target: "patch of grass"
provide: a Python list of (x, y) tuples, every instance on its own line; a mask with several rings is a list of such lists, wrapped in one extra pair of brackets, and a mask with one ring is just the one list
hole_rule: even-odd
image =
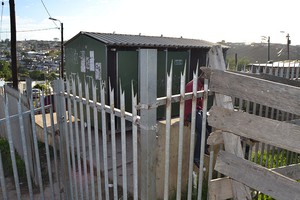
[(285, 149), (278, 152), (275, 148), (274, 152), (270, 151), (269, 153), (265, 152), (263, 154), (260, 152), (257, 153), (257, 158), (255, 161), (255, 154), (253, 151), (252, 156), (252, 162), (254, 162), (263, 166), (266, 166), (266, 164), (268, 168), (275, 168), (279, 166), (285, 166), (292, 163), (300, 163), (300, 159), (295, 153), (287, 152)]
[[(3, 138), (0, 138), (0, 147), (2, 158), (3, 168), (5, 177), (13, 177), (13, 169), (11, 157), (9, 144), (7, 140)], [(15, 149), (16, 162), (18, 174), (20, 182), (27, 183), (26, 174), (25, 164), (24, 162), (19, 155)]]
[[(14, 176), (9, 144), (8, 140), (0, 137), (0, 147), (2, 158), (3, 168), (5, 177), (12, 177)], [(47, 157), (45, 144), (41, 142), (38, 142), (39, 156), (40, 158), (41, 168), (43, 183), (46, 184), (49, 182), (49, 175), (47, 165)], [(23, 189), (27, 189), (28, 185), (26, 173), (25, 163), (19, 155), (15, 149), (16, 161), (17, 169), (18, 173), (19, 181)], [(50, 159), (52, 160), (54, 156), (53, 153), (53, 149), (50, 145), (49, 147)], [(36, 188), (38, 186), (33, 185), (33, 188)]]
[[(259, 165), (266, 166), (266, 164), (268, 168), (275, 168), (279, 166), (285, 166), (292, 163), (298, 163), (300, 162), (300, 158), (294, 154), (285, 150), (283, 150), (277, 151), (277, 149), (273, 151), (275, 152), (270, 151), (269, 153), (265, 152), (263, 154), (260, 152), (257, 153), (257, 158), (255, 161), (255, 154), (253, 151), (252, 156), (252, 161)], [(260, 193), (259, 193), (257, 197), (258, 200), (274, 200), (273, 198), (267, 195)]]

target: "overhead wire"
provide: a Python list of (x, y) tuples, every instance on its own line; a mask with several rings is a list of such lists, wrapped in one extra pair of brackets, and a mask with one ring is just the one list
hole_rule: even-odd
[[(53, 27), (55, 28), (50, 28), (36, 29), (22, 30), (16, 31), (19, 32), (33, 32), (42, 31), (56, 29), (60, 29), (57, 27)], [(10, 31), (0, 31), (0, 33), (10, 33)]]
[[(53, 21), (52, 21), (56, 27), (52, 28), (44, 28), (36, 29), (22, 30), (16, 31), (19, 32), (32, 32), (43, 31), (55, 29), (60, 29), (60, 27)], [(3, 20), (3, 14), (4, 4), (4, 0), (2, 0), (1, 5), (1, 12), (0, 25), (0, 42), (2, 37), (1, 33), (2, 34), (3, 33), (10, 33), (10, 31), (4, 31), (2, 30)], [(41, 2), (43, 6), (49, 17), (51, 17), (51, 16), (44, 2), (42, 1), (44, 0), (41, 0)]]
[[(41, 2), (49, 17), (50, 19), (51, 17), (51, 16), (44, 2), (42, 1), (44, 0), (41, 0)], [(59, 28), (55, 21), (52, 20), (52, 21), (55, 25), (58, 29)]]
[(44, 0), (41, 0), (41, 2), (43, 5), (45, 9), (49, 16), (50, 18), (51, 16), (48, 10), (43, 1)]

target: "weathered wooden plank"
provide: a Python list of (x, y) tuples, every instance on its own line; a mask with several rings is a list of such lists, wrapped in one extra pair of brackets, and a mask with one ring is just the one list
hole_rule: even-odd
[(253, 139), (285, 149), (295, 152), (300, 153), (300, 126), (292, 124), (258, 116), (253, 115), (243, 112), (238, 111), (234, 111), (217, 106), (213, 106), (209, 112), (208, 123), (212, 126), (225, 131), (231, 132), (244, 137)]
[[(209, 62), (208, 63), (208, 67), (214, 69), (225, 71), (226, 67), (221, 46), (213, 46), (208, 53)], [(239, 136), (230, 133), (225, 135), (226, 141), (231, 141), (230, 145), (226, 145), (225, 151), (235, 152), (233, 153), (239, 157), (243, 157), (242, 150), (242, 148)], [(235, 199), (244, 200), (251, 199), (250, 189), (244, 185), (238, 182), (234, 181), (232, 181), (232, 185), (234, 197)], [(215, 94), (215, 104), (219, 106), (233, 110), (233, 105), (231, 97), (221, 94)]]
[(298, 81), (285, 78), (269, 74), (264, 73), (262, 74), (257, 74), (241, 72), (232, 71), (232, 73), (240, 74), (252, 77), (256, 77), (257, 78), (271, 81), (275, 82), (292, 86), (299, 87), (300, 87), (300, 82)]
[(271, 169), (271, 170), (281, 174), (284, 176), (288, 177), (295, 180), (300, 180), (300, 164), (295, 164), (291, 165), (278, 168), (275, 168)]
[(224, 200), (228, 199), (233, 198), (232, 185), (232, 181), (230, 178), (226, 177), (224, 178), (220, 178), (212, 180), (209, 183), (209, 200)]
[[(232, 181), (233, 180), (228, 177), (224, 177), (226, 178), (220, 178), (212, 180), (209, 183), (209, 199), (212, 200), (220, 200), (233, 198), (232, 187), (231, 183)], [(299, 180), (300, 178), (300, 164), (293, 164), (295, 165), (285, 166), (284, 167), (269, 169), (272, 171), (274, 171), (282, 175), (295, 180)]]
[(223, 144), (224, 142), (222, 132), (221, 130), (216, 130), (218, 131), (211, 132), (207, 140), (207, 144), (210, 145), (214, 145)]
[(278, 173), (251, 162), (244, 159), (241, 159), (234, 155), (230, 153), (224, 151), (220, 151), (216, 162), (215, 169), (224, 174), (236, 180), (262, 192), (273, 197), (273, 198), (285, 200), (294, 200), (299, 199), (300, 193), (300, 184), (294, 180), (283, 176)]
[(211, 74), (210, 81), (210, 90), (218, 93), (234, 97), (238, 97), (267, 106), (291, 113), (295, 114), (300, 115), (300, 101), (297, 100), (300, 98), (300, 87), (296, 87), (271, 81), (261, 79), (244, 75), (230, 72), (226, 72), (219, 70), (213, 70), (209, 73)]

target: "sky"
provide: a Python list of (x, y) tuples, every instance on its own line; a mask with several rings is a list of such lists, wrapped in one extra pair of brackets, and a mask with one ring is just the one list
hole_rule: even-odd
[[(60, 39), (60, 23), (49, 20), (49, 16), (58, 19), (64, 24), (64, 41), (69, 40), (81, 31), (127, 34), (174, 37), (201, 39), (212, 42), (218, 42), (224, 40), (227, 42), (243, 42), (247, 43), (256, 42), (266, 42), (266, 40), (262, 40), (262, 36), (269, 36), (272, 43), (286, 43), (286, 35), (290, 34), (291, 45), (300, 45), (299, 11), (300, 1), (296, 0), (181, 0), (66, 0), (15, 0), (16, 23), (17, 29), (17, 40), (54, 40), (54, 38)], [(1, 14), (0, 35), (2, 40), (10, 37), (10, 33), (9, 0), (2, 0), (4, 3)]]

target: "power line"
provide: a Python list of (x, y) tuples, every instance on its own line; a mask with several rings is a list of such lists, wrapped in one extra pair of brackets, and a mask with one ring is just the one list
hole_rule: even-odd
[[(19, 32), (30, 32), (45, 31), (47, 30), (60, 29), (56, 27), (52, 28), (50, 28), (38, 29), (24, 30), (16, 31)], [(0, 33), (10, 33), (10, 31), (0, 31)]]
[(41, 2), (43, 5), (45, 9), (49, 16), (50, 18), (51, 16), (48, 10), (43, 1), (44, 0), (41, 0)]
[[(51, 16), (44, 2), (42, 1), (44, 0), (41, 0), (41, 2), (43, 5), (43, 6), (47, 13), (49, 17), (50, 19), (51, 17)], [(52, 21), (55, 25), (58, 29), (59, 28), (57, 24), (56, 25), (55, 21)]]

